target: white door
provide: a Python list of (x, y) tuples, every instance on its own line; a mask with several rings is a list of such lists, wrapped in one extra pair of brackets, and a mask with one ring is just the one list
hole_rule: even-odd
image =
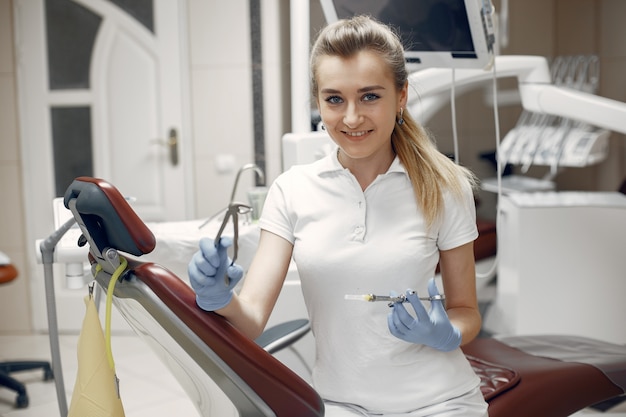
[[(146, 0), (142, 2), (117, 0), (15, 0), (18, 89), (26, 203), (27, 237), (30, 242), (46, 237), (54, 230), (52, 200), (62, 195), (73, 178), (80, 175), (90, 175), (108, 180), (132, 200), (135, 209), (145, 221), (183, 220), (194, 216), (189, 166), (184, 165), (190, 144), (187, 104), (187, 71), (184, 0)], [(56, 288), (60, 328), (72, 328), (82, 320), (82, 292), (66, 291), (60, 283)], [(30, 264), (32, 281), (34, 321), (36, 329), (47, 328), (43, 290), (43, 268), (36, 262), (35, 249)], [(65, 318), (74, 323), (64, 323)]]

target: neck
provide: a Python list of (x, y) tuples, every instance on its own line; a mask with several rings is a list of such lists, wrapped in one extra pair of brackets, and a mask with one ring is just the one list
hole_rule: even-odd
[(367, 158), (352, 158), (339, 148), (337, 152), (337, 157), (341, 165), (352, 173), (364, 191), (379, 175), (386, 173), (395, 158), (395, 154), (391, 148), (385, 155), (378, 155)]

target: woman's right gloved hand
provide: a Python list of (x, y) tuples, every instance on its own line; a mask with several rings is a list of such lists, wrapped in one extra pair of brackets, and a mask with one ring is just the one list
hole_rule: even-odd
[[(426, 345), (438, 350), (446, 352), (452, 351), (459, 347), (462, 340), (461, 331), (451, 323), (444, 306), (442, 299), (436, 298), (431, 301), (431, 308), (428, 312), (414, 291), (407, 290), (406, 297), (416, 313), (416, 317), (411, 316), (402, 303), (394, 303), (388, 317), (388, 328), (393, 335), (407, 342)], [(428, 284), (428, 290), (430, 297), (441, 297), (433, 277)]]
[(227, 237), (221, 237), (217, 248), (211, 238), (202, 238), (199, 243), (200, 250), (194, 254), (188, 266), (188, 273), (191, 285), (196, 294), (196, 301), (199, 307), (207, 311), (214, 311), (223, 308), (231, 301), (234, 288), (243, 276), (243, 270), (240, 265), (232, 264), (227, 253), (227, 248), (232, 245), (232, 239)]

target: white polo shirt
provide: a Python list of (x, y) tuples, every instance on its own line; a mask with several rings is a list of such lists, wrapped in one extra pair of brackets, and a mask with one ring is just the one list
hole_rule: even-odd
[(422, 214), (417, 205), (408, 175), (397, 157), (385, 174), (379, 176), (364, 192), (350, 171), (342, 167), (334, 153), (310, 165), (295, 166), (279, 176), (270, 188), (260, 221), (260, 227), (284, 238), (294, 245), (293, 256), (297, 266), (316, 344), (316, 361), (313, 373), (313, 383), (323, 399), (360, 405), (371, 412), (406, 412), (462, 395), (478, 386), (479, 381), (460, 349), (447, 353), (403, 341), (390, 334), (386, 323), (389, 309), (385, 303), (373, 303), (345, 300), (345, 294), (372, 294), (388, 295), (392, 290), (399, 294), (410, 288), (427, 295), (427, 281), (433, 276), (439, 257), (439, 250), (448, 250), (472, 241), (478, 236), (473, 197), (469, 183), (462, 200), (445, 193), (445, 210), (440, 221), (427, 232)]

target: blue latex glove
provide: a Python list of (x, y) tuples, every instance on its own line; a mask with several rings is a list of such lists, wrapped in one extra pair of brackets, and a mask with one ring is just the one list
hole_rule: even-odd
[(232, 245), (232, 238), (222, 237), (217, 248), (211, 238), (202, 238), (199, 243), (200, 250), (194, 254), (188, 266), (188, 273), (191, 285), (196, 294), (196, 301), (199, 307), (207, 311), (214, 311), (223, 308), (231, 301), (233, 294), (233, 289), (243, 276), (243, 269), (237, 264), (232, 265), (227, 253), (227, 248)]
[[(415, 292), (407, 289), (406, 296), (416, 313), (417, 319), (410, 315), (403, 303), (396, 303), (392, 306), (392, 310), (388, 316), (388, 326), (391, 333), (398, 338), (408, 342), (426, 345), (444, 352), (452, 351), (460, 346), (461, 340), (461, 332), (450, 321), (443, 305), (443, 300), (431, 300), (431, 308), (428, 313)], [(428, 289), (430, 297), (439, 295), (435, 280), (431, 279), (428, 285)]]

